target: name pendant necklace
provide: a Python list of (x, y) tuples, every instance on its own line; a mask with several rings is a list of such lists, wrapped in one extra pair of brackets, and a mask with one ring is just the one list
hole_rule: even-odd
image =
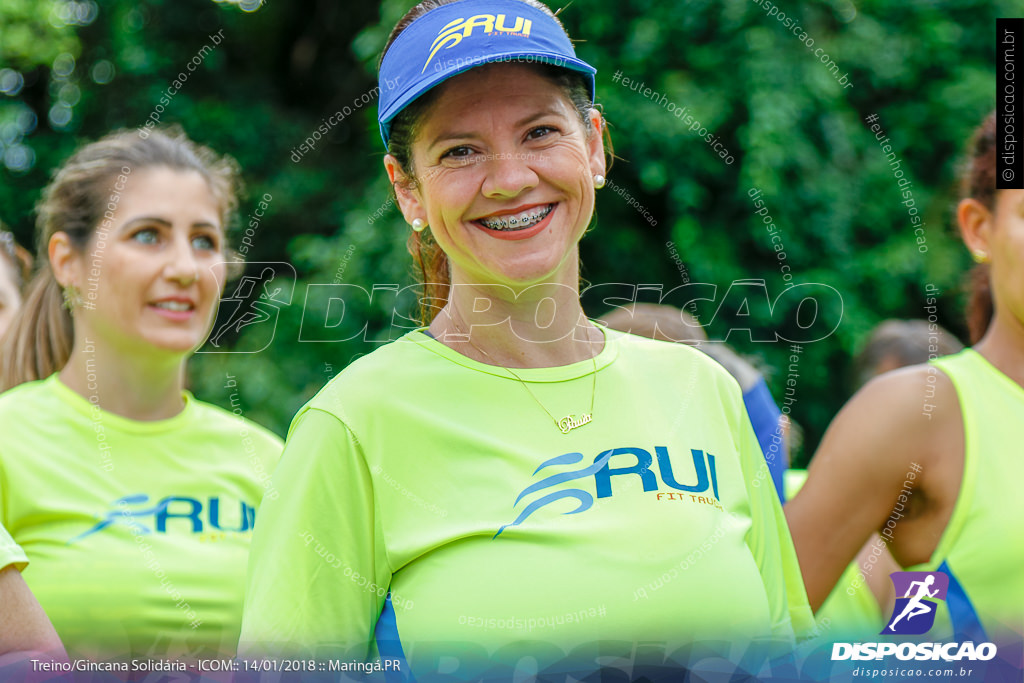
[(583, 426), (593, 421), (593, 411), (596, 392), (596, 355), (591, 358), (593, 364), (591, 398), (589, 410), (578, 417), (574, 414), (570, 414), (558, 419), (547, 409), (530, 388), (527, 382), (510, 368), (500, 365), (485, 351), (472, 342), (467, 334), (466, 340), (469, 344), (492, 362), (495, 366), (500, 367), (506, 371), (521, 384), (531, 397), (552, 420), (561, 433), (566, 434), (575, 429)]

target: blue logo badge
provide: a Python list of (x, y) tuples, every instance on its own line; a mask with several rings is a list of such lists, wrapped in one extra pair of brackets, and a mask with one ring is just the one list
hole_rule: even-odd
[(888, 624), (880, 633), (884, 635), (920, 635), (926, 633), (933, 626), (939, 599), (945, 602), (949, 581), (949, 576), (941, 572), (893, 572), (890, 576), (894, 586), (897, 598)]

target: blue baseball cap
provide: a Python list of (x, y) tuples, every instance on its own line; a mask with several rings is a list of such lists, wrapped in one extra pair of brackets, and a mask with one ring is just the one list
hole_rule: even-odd
[(523, 62), (546, 63), (578, 72), (585, 77), (592, 102), (595, 94), (594, 67), (576, 57), (571, 41), (557, 21), (545, 12), (518, 0), (461, 0), (429, 11), (409, 24), (395, 40), (384, 56), (379, 71), (379, 98), (378, 119), (382, 138), (387, 148), (391, 122), (410, 103), (443, 81), (477, 66), (497, 62)]

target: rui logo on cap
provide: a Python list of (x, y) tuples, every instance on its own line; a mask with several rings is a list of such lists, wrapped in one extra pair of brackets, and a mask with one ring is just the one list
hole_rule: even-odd
[(447, 49), (459, 44), (464, 37), (469, 38), (477, 27), (484, 28), (484, 33), (488, 35), (495, 35), (506, 34), (529, 38), (532, 21), (521, 16), (517, 16), (514, 24), (510, 27), (505, 25), (506, 15), (479, 14), (468, 18), (458, 18), (445, 25), (439, 32), (431, 47), (430, 53), (420, 73), (425, 72), (432, 59), (439, 50), (443, 48)]
[(586, 85), (591, 103), (594, 98), (594, 67), (576, 56), (571, 40), (560, 23), (551, 13), (517, 0), (459, 0), (440, 5), (411, 21), (392, 42), (382, 57), (378, 77), (379, 90), (378, 119), (382, 140), (387, 149), (392, 122), (410, 104), (441, 83), (470, 69), (496, 62), (525, 62), (547, 64), (577, 73)]

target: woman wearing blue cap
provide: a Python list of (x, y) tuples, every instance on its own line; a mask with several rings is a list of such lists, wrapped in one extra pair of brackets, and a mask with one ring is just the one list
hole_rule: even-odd
[[(274, 482), (282, 497), (263, 505), (254, 537), (241, 646), (242, 653), (364, 657), (380, 654), (383, 669), (398, 667), (419, 679), (503, 677), (522, 664), (543, 671), (586, 671), (605, 655), (686, 668), (709, 653), (739, 659), (754, 637), (785, 644), (812, 623), (792, 545), (736, 381), (699, 351), (602, 329), (586, 318), (580, 305), (578, 244), (593, 218), (595, 194), (606, 174), (603, 118), (593, 103), (595, 69), (576, 57), (566, 32), (544, 4), (511, 0), (435, 1), (418, 4), (394, 28), (380, 65), (380, 130), (388, 151), (384, 163), (404, 216), (412, 226), (410, 249), (424, 279), (424, 326), (351, 364), (298, 413)], [(655, 646), (637, 655), (639, 641)]]

